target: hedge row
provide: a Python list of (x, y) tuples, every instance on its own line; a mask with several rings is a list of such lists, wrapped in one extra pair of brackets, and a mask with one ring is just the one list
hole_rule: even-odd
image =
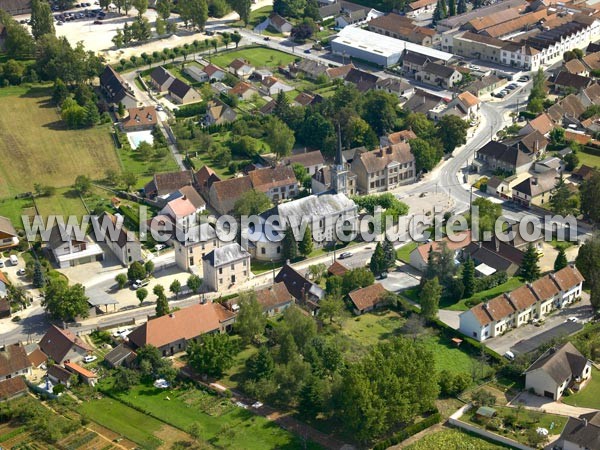
[(373, 450), (384, 450), (393, 445), (395, 445), (424, 430), (438, 423), (442, 420), (441, 414), (437, 411), (422, 421), (408, 426), (389, 438), (376, 444), (373, 448)]

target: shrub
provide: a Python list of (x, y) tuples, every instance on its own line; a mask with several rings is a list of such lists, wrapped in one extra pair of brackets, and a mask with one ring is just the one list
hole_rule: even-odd
[(440, 413), (437, 411), (432, 414), (420, 422), (408, 426), (391, 437), (374, 445), (372, 450), (384, 450), (393, 445), (395, 445), (424, 430), (440, 422), (442, 418)]

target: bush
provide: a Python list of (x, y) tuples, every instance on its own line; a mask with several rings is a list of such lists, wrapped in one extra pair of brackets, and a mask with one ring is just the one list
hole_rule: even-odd
[(488, 276), (475, 279), (475, 292), (479, 292), (487, 290), (495, 287), (504, 283), (508, 280), (508, 276), (506, 272), (501, 271)]
[(196, 103), (179, 107), (174, 113), (176, 118), (184, 118), (191, 117), (202, 114), (206, 114), (206, 106), (207, 106), (205, 102), (199, 102), (201, 103)]
[(441, 414), (437, 411), (432, 414), (420, 422), (408, 426), (391, 437), (374, 445), (372, 450), (384, 450), (393, 445), (395, 445), (424, 430), (438, 423), (442, 420)]

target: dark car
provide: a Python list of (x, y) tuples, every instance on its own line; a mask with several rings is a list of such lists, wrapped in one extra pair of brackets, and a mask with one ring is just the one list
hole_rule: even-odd
[(311, 50), (310, 49), (306, 49), (305, 51), (304, 49), (304, 53), (309, 54), (311, 53)]
[(94, 24), (97, 25), (101, 25), (104, 23), (100, 20), (96, 20), (92, 23)]
[(267, 36), (267, 37), (264, 38), (264, 41), (270, 41), (271, 39), (271, 38)]

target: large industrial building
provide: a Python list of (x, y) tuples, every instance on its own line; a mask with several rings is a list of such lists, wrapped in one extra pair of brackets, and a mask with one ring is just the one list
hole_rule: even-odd
[(426, 56), (433, 60), (449, 61), (453, 56), (452, 54), (402, 40), (382, 35), (358, 28), (350, 27), (345, 27), (331, 43), (332, 53), (351, 58), (356, 58), (384, 67), (392, 66), (398, 63), (404, 51), (408, 51), (421, 54)]

